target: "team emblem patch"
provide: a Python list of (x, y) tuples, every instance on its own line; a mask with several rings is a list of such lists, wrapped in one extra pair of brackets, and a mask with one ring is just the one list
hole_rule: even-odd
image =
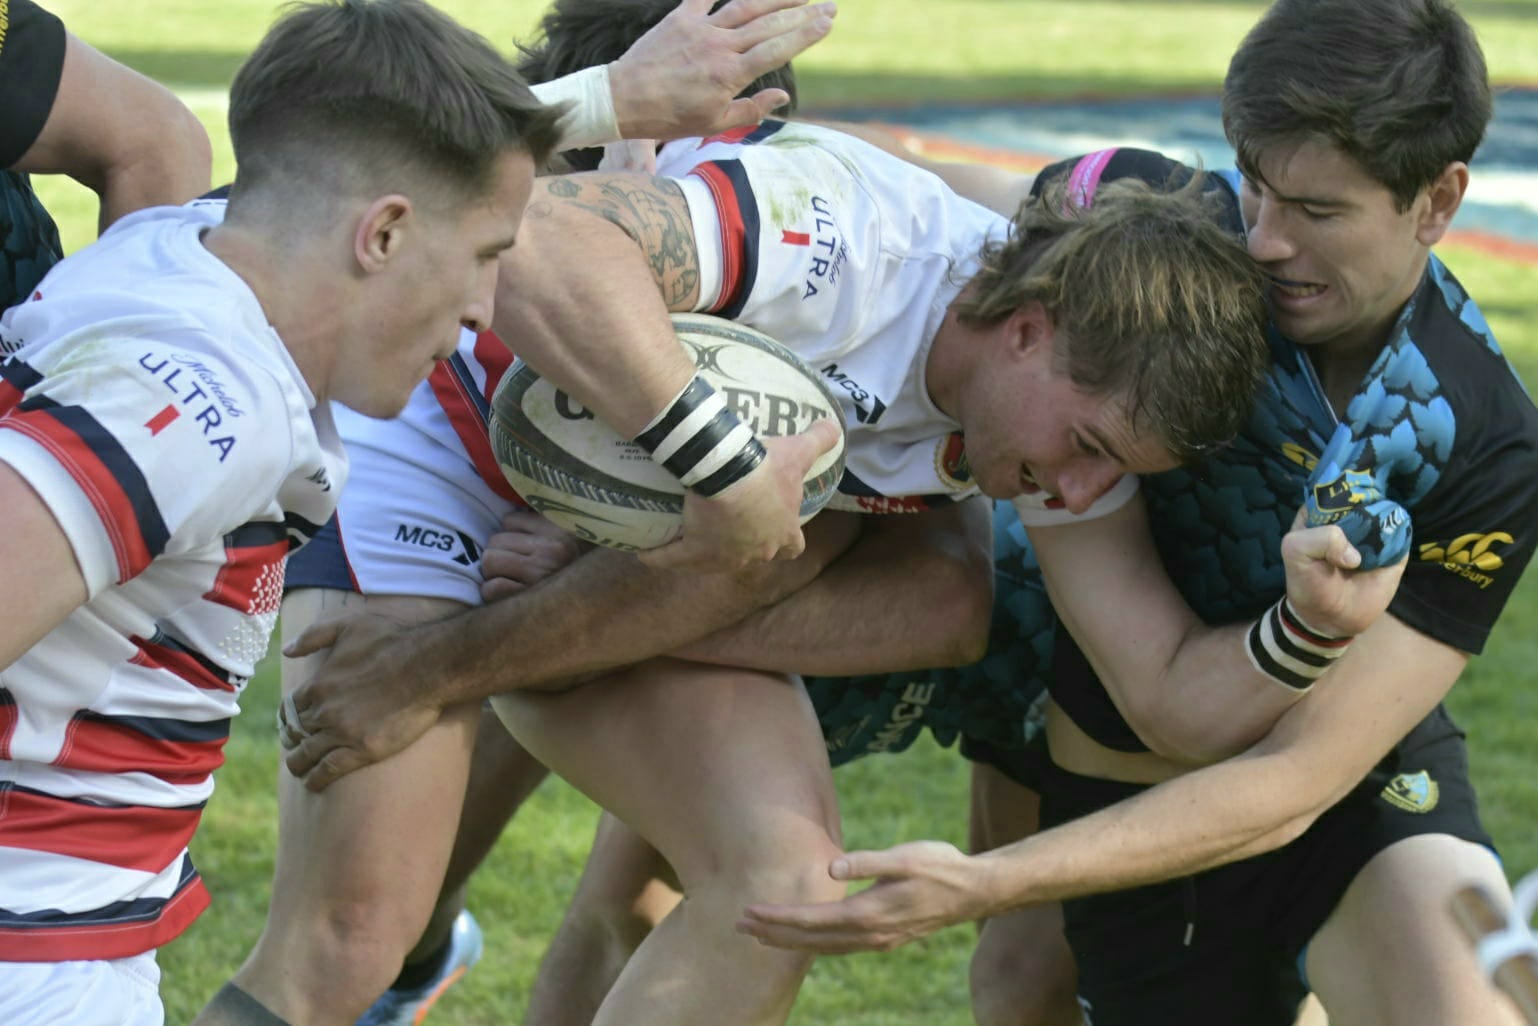
[(946, 487), (956, 491), (960, 491), (970, 487), (972, 483), (972, 476), (964, 445), (964, 437), (961, 432), (952, 432), (937, 444), (935, 459), (935, 469), (938, 477)]
[(1382, 797), (1390, 804), (1404, 811), (1420, 814), (1428, 813), (1437, 806), (1439, 798), (1439, 786), (1426, 771), (1397, 775), (1383, 790)]

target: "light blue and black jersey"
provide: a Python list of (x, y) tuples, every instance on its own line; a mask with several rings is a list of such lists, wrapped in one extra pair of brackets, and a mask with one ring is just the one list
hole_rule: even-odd
[[(1286, 590), (1280, 544), (1308, 490), (1376, 491), (1405, 507), (1414, 527), (1409, 566), (1389, 609), (1402, 622), (1447, 645), (1478, 654), (1538, 542), (1538, 412), (1499, 348), (1477, 306), (1443, 264), (1433, 256), (1418, 287), (1344, 414), (1358, 458), (1337, 478), (1318, 480), (1318, 459), (1339, 424), (1302, 349), (1279, 336), (1272, 338), (1273, 366), (1250, 423), (1232, 445), (1200, 465), (1143, 478), (1152, 531), (1172, 580), (1201, 618), (1212, 624), (1251, 620)], [(1050, 690), (1074, 721), (1103, 744), (1128, 751), (1143, 748), (1067, 634), (1060, 630)]]
[[(1406, 624), (1453, 647), (1477, 654), (1538, 543), (1538, 412), (1497, 346), (1481, 313), (1449, 271), (1433, 256), (1421, 282), (1346, 412), (1355, 459), (1337, 478), (1315, 481), (1320, 456), (1339, 424), (1302, 348), (1276, 334), (1271, 338), (1273, 365), (1246, 429), (1232, 444), (1198, 465), (1142, 479), (1155, 542), (1174, 583), (1203, 620), (1213, 624), (1252, 620), (1285, 592), (1281, 540), (1310, 488), (1349, 499), (1352, 489), (1375, 490), (1409, 510), (1413, 527), (1411, 562), (1389, 610)], [(836, 762), (872, 751), (905, 748), (926, 724), (947, 744), (956, 732), (1004, 747), (1023, 744), (1022, 713), (1045, 687), (1081, 728), (1105, 746), (1132, 752), (1145, 749), (1050, 608), (1027, 538), (1008, 502), (995, 507), (996, 597), (989, 654), (976, 665), (943, 671), (809, 682)], [(1156, 184), (1180, 180), (1191, 171), (1147, 151), (1123, 150), (1106, 165), (1101, 181), (1132, 174)], [(1236, 193), (1227, 177), (1208, 173), (1209, 191), (1227, 205), (1223, 218), (1242, 231)], [(1037, 183), (1049, 182), (1081, 163), (1073, 159), (1044, 170)]]

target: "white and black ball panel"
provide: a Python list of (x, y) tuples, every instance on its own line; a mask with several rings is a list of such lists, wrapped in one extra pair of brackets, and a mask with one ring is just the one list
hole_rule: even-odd
[[(634, 550), (657, 547), (677, 537), (681, 531), (684, 490), (678, 480), (636, 444), (620, 436), (522, 362), (517, 360), (493, 393), (490, 432), (493, 449), (506, 478), (531, 507), (570, 532), (599, 545)], [(804, 432), (816, 419), (832, 419), (842, 427), (839, 403), (820, 377), (790, 350), (750, 327), (705, 314), (676, 314), (672, 317), (681, 342), (690, 352), (700, 375), (720, 394), (729, 408), (763, 438)], [(801, 513), (804, 522), (831, 500), (843, 473), (844, 438), (812, 466), (805, 480)]]

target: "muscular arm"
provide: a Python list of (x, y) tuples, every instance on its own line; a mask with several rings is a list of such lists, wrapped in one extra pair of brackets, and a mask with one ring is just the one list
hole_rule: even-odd
[(64, 62), (58, 92), (42, 132), (16, 165), (22, 171), (66, 174), (93, 190), (100, 198), (99, 231), (129, 212), (151, 205), (184, 203), (209, 189), (212, 150), (202, 124), (168, 89), (105, 56), (69, 33), (66, 37)]
[(370, 614), (312, 626), (284, 652), (299, 657), (330, 646), (331, 651), (318, 673), (294, 693), (296, 714), (309, 737), (285, 754), (289, 770), (320, 791), (338, 777), (390, 756), (420, 735), (394, 729), (407, 719), (431, 724), (442, 707), (517, 689), (559, 689), (607, 670), (669, 652), (729, 624), (805, 585), (854, 540), (855, 526), (850, 518), (816, 518), (808, 524), (808, 547), (801, 557), (730, 574), (681, 574), (650, 568), (630, 555), (607, 549), (592, 549), (563, 570), (516, 595), (434, 623), (407, 628)]
[[(859, 540), (809, 585), (727, 628), (673, 653), (699, 661), (777, 671), (836, 676), (966, 664), (980, 659), (986, 648), (992, 599), (991, 501), (980, 498), (922, 513), (864, 516)], [(851, 515), (823, 513), (822, 518)]]
[(603, 417), (610, 426), (628, 438), (638, 434), (693, 376), (694, 365), (677, 341), (667, 312), (690, 309), (699, 294), (699, 263), (688, 208), (677, 185), (666, 179), (601, 173), (539, 178), (525, 216), (519, 242), (504, 258), (493, 323), (499, 337), (516, 341), (517, 351), (534, 369)]
[(1323, 812), (1357, 785), (1371, 768), (1445, 696), (1468, 656), (1422, 635), (1390, 616), (1379, 619), (1342, 660), (1346, 686), (1323, 690), (1287, 711), (1264, 739), (1237, 757), (1175, 778), (1096, 813), (978, 856), (964, 856), (950, 845), (922, 841), (879, 852), (853, 852), (834, 862), (833, 873), (840, 879), (880, 878), (875, 885), (841, 902), (818, 905), (750, 908), (739, 927), (773, 945), (819, 951), (888, 949), (950, 924), (987, 917), (1024, 905), (1137, 886), (1200, 871), (1277, 848), (1301, 834)]
[(1323, 689), (1286, 712), (1262, 740), (1238, 756), (1163, 783), (1136, 797), (1003, 850), (993, 869), (1000, 872), (999, 893), (1013, 894), (1012, 905), (1121, 888), (1196, 872), (1275, 849), (1302, 834), (1327, 808), (1345, 796), (1387, 752), (1442, 700), (1468, 661), (1466, 654), (1435, 641), (1387, 615), (1365, 633), (1342, 660), (1340, 686)]
[[(1055, 607), (1127, 721), (1150, 748), (1165, 757), (1192, 764), (1209, 763), (1244, 750), (1265, 735), (1280, 716), (1310, 693), (1292, 690), (1257, 670), (1246, 655), (1245, 638), (1250, 623), (1212, 628), (1200, 621), (1170, 580), (1154, 546), (1141, 497), (1095, 521), (1028, 529)], [(1305, 618), (1328, 633), (1355, 634), (1371, 623), (1390, 601), (1403, 566), (1364, 572), (1342, 570), (1332, 561), (1345, 539), (1330, 529), (1289, 533), (1283, 544), (1290, 594)], [(1335, 668), (1314, 689), (1327, 690), (1343, 677), (1343, 669)]]

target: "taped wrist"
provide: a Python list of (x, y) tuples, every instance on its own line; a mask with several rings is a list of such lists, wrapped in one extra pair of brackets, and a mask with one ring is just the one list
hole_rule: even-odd
[(598, 146), (621, 139), (612, 97), (608, 65), (598, 65), (531, 87), (540, 102), (548, 105), (569, 104), (558, 123), (561, 134), (559, 148), (564, 150)]
[(704, 379), (696, 375), (678, 395), (634, 440), (690, 490), (704, 497), (715, 496), (747, 475), (765, 459), (766, 452), (749, 427), (727, 409), (724, 401)]
[(1306, 692), (1345, 652), (1354, 637), (1325, 635), (1305, 623), (1285, 596), (1261, 616), (1246, 634), (1246, 653), (1255, 668), (1291, 690)]

